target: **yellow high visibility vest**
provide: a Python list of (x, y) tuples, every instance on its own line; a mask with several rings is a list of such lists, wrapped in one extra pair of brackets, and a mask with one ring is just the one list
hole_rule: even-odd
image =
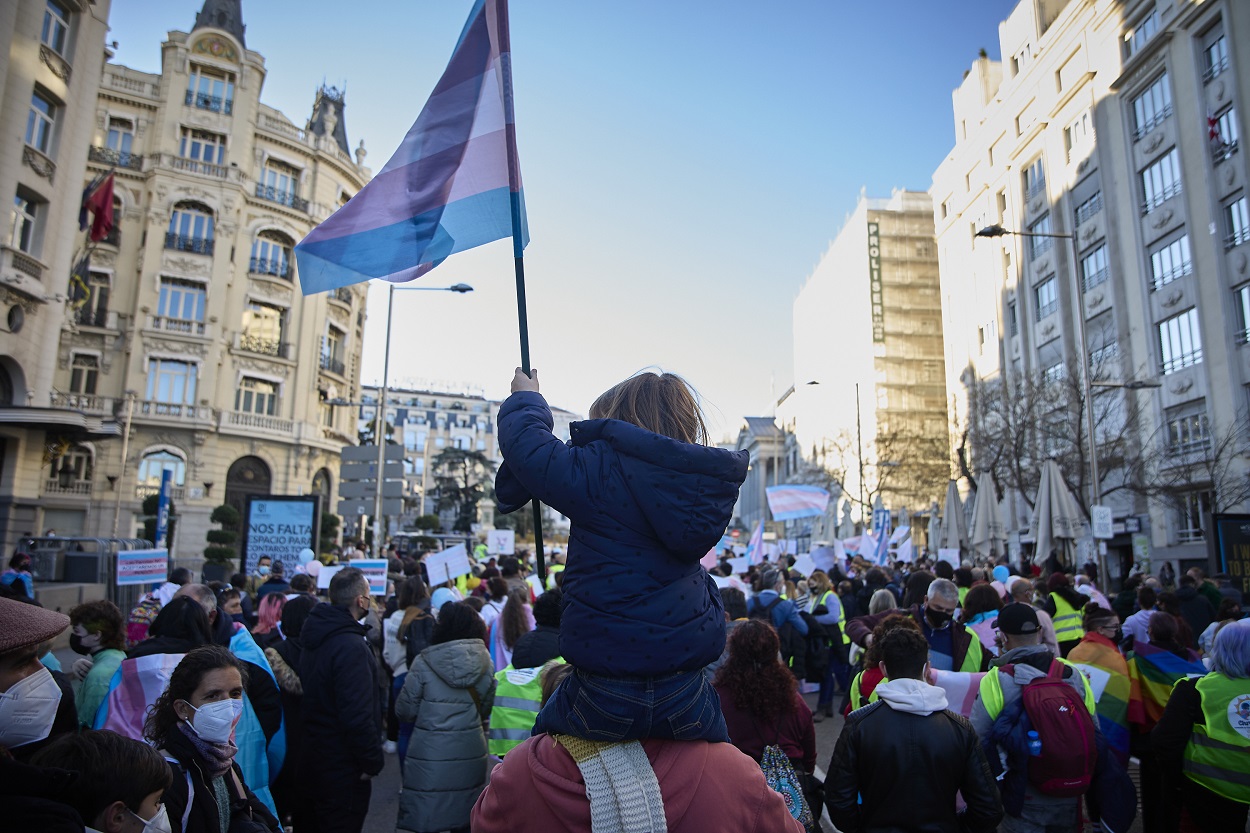
[[(852, 643), (846, 632), (846, 620), (844, 608), (839, 604), (838, 618), (837, 623), (841, 633), (842, 642), (848, 645)], [(829, 596), (833, 595), (833, 591), (827, 591), (818, 599), (814, 600), (812, 605), (808, 613), (812, 613), (815, 609), (823, 604), (827, 607), (827, 600)]]
[(1055, 615), (1053, 619), (1057, 642), (1078, 641), (1084, 636), (1081, 613), (1056, 593), (1050, 593), (1051, 597), (1055, 604)]
[(1188, 778), (1227, 799), (1250, 805), (1250, 680), (1229, 678), (1214, 671), (1197, 680), (1196, 687), (1200, 695), (1204, 724), (1194, 724), (1192, 733), (1183, 755), (1183, 771)]
[[(979, 689), (979, 695), (991, 720), (996, 719), (1003, 709), (1005, 702), (998, 668), (993, 668), (982, 678)], [(1090, 713), (1096, 717), (1096, 704), (1091, 687), (1088, 680), (1082, 672), (1071, 663), (1058, 657), (1060, 663), (1073, 669), (1074, 676), (1079, 678), (1083, 687), (1083, 700)]]

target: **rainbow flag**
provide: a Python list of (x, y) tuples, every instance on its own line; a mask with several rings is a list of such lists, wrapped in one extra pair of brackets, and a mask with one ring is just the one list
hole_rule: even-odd
[(1149, 732), (1161, 717), (1176, 682), (1181, 679), (1194, 676), (1204, 676), (1207, 672), (1200, 659), (1191, 650), (1189, 659), (1185, 659), (1148, 643), (1136, 642), (1134, 648), (1128, 659), (1128, 665), (1133, 688), (1129, 712), (1130, 722), (1141, 732)]
[(1116, 647), (1110, 643), (1090, 638), (1088, 636), (1071, 651), (1068, 661), (1077, 666), (1086, 676), (1094, 693), (1099, 724), (1108, 744), (1123, 764), (1128, 764), (1130, 733), (1128, 716), (1133, 686), (1127, 663)]

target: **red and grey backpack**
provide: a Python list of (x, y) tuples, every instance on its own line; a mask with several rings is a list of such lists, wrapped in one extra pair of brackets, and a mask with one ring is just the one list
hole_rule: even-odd
[[(1023, 708), (1032, 729), (1038, 733), (1042, 746), (1040, 756), (1029, 756), (1027, 770), (1029, 782), (1042, 793), (1058, 797), (1073, 797), (1085, 794), (1091, 784), (1097, 759), (1096, 730), (1094, 718), (1081, 694), (1063, 678), (1064, 663), (1055, 658), (1045, 676), (1035, 678), (1022, 688)], [(1073, 669), (1073, 674), (1080, 674), (1079, 669)]]

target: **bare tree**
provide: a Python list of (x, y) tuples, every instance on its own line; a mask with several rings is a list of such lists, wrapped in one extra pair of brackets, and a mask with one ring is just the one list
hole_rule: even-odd
[[(864, 442), (862, 455), (864, 480), (862, 492), (842, 488), (842, 496), (861, 510), (861, 516), (866, 517), (880, 495), (884, 504), (894, 508), (907, 507), (913, 509), (925, 507), (941, 492), (950, 476), (950, 454), (948, 438), (944, 435), (930, 436), (912, 430), (891, 428)], [(812, 474), (810, 482), (821, 485), (817, 480), (823, 477), (828, 483), (845, 484), (858, 469), (860, 462), (859, 446), (853, 433), (844, 431), (820, 449), (813, 449), (814, 469), (823, 474)]]
[(1212, 426), (1205, 414), (1195, 414), (1187, 418), (1167, 422), (1146, 442), (1143, 453), (1130, 473), (1130, 489), (1144, 497), (1156, 499), (1180, 512), (1192, 510), (1226, 512), (1250, 500), (1250, 478), (1246, 472), (1247, 453), (1250, 448), (1250, 416), (1242, 411), (1228, 422)]

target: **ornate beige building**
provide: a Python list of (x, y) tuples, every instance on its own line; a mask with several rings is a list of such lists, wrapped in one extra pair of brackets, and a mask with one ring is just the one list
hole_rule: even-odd
[(162, 72), (154, 75), (107, 63), (92, 108), (88, 177), (114, 171), (116, 230), (93, 252), (89, 296), (64, 323), (58, 347), (46, 345), (52, 404), (117, 421), (123, 440), (99, 445), (75, 444), (63, 455), (72, 478), (48, 481), (40, 496), (44, 514), (56, 513), (58, 533), (131, 534), (140, 524), (142, 499), (158, 490), (163, 470), (173, 471), (175, 505), (181, 518), (174, 546), (182, 560), (199, 558), (212, 509), (225, 501), (241, 508), (247, 494), (321, 494), (323, 511), (334, 512), (341, 447), (356, 443), (354, 416), (325, 402), (358, 397), (366, 293), (363, 286), (304, 298), (298, 286), (292, 246), (369, 181), (363, 145), (352, 155), (346, 138), (343, 95), (334, 89), (318, 90), (310, 117), (302, 127), (260, 100), (267, 69), (262, 55), (246, 47), (238, 0), (207, 0), (190, 32), (171, 31), (161, 47)]
[(84, 242), (77, 221), (88, 148), (95, 132), (96, 95), (103, 66), (110, 0), (6, 0), (0, 8), (0, 133), (0, 193), (6, 201), (6, 224), (0, 236), (0, 545), (7, 558), (20, 535), (61, 528), (63, 518), (49, 501), (49, 489), (59, 488), (58, 443), (72, 442), (104, 451), (120, 433), (109, 410), (85, 412), (69, 407), (56, 396), (54, 384), (58, 340), (67, 316), (67, 283), (75, 252)]

